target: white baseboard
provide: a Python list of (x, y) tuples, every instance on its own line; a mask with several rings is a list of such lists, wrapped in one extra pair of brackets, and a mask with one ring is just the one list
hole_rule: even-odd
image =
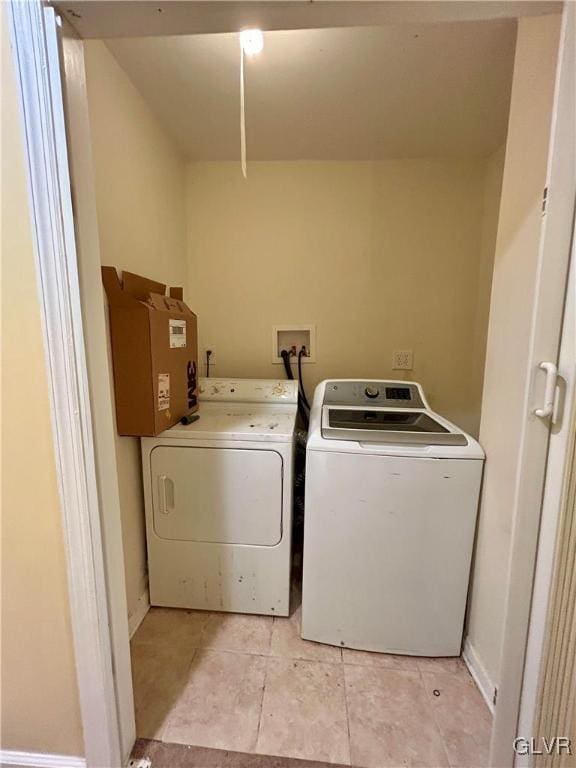
[(63, 755), (48, 753), (37, 753), (7, 750), (0, 750), (0, 765), (3, 766), (17, 768), (23, 767), (30, 768), (86, 768), (86, 761), (84, 757)]
[(465, 638), (462, 656), (466, 665), (477, 685), (490, 711), (494, 713), (494, 704), (495, 686), (481, 662), (477, 653), (467, 637)]
[(150, 607), (149, 591), (147, 588), (140, 596), (135, 607), (128, 617), (129, 636), (132, 638), (146, 615)]

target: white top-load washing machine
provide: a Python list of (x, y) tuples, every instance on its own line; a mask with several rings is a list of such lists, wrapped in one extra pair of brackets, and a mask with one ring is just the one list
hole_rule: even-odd
[(150, 599), (151, 605), (275, 615), (289, 615), (292, 506), (292, 466), (298, 390), (296, 381), (211, 379), (199, 381), (199, 419), (192, 424), (175, 426), (156, 437), (142, 439), (142, 453), (148, 556)]
[(315, 391), (307, 446), (302, 619), (302, 635), (305, 639), (370, 651), (432, 656), (458, 655), (460, 651), (484, 455), (479, 443), (430, 409), (419, 384), (401, 381), (335, 380), (322, 382)]

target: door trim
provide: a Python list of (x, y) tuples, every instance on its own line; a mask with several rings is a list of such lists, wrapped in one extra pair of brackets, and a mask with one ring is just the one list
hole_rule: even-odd
[(11, 1), (7, 7), (22, 118), (35, 258), (48, 380), (55, 457), (61, 507), (76, 668), (87, 766), (115, 768), (122, 765), (118, 711), (114, 681), (108, 607), (90, 399), (84, 339), (62, 92), (56, 14), (39, 0), (25, 2)]
[(0, 764), (8, 768), (86, 768), (86, 760), (82, 757), (65, 755), (50, 753), (44, 753), (28, 752), (12, 750), (0, 750)]

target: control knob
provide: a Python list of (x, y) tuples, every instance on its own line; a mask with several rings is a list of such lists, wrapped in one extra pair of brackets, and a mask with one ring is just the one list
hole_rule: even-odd
[(365, 390), (365, 394), (367, 397), (372, 399), (378, 397), (379, 393), (379, 389), (373, 386), (367, 386)]

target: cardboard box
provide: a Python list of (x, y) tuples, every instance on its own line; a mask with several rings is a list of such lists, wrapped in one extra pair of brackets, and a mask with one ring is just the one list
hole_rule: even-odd
[(171, 288), (168, 296), (165, 285), (128, 272), (123, 272), (121, 281), (115, 267), (102, 267), (103, 281), (109, 304), (117, 425), (119, 434), (134, 436), (154, 436), (179, 422), (181, 418), (197, 409), (197, 318), (184, 302), (182, 288)]

